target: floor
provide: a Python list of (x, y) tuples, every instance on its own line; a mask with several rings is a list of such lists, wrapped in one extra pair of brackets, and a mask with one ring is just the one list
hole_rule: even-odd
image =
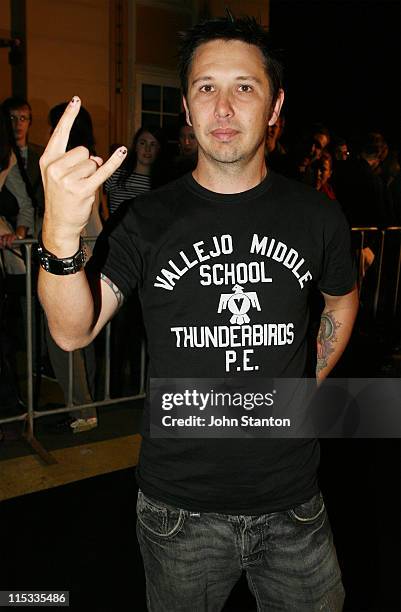
[[(7, 500), (0, 504), (2, 570), (0, 574), (0, 590), (69, 590), (71, 609), (146, 612), (144, 576), (135, 534), (135, 502), (137, 490), (133, 466)], [(345, 612), (399, 612), (400, 556), (399, 542), (400, 444), (393, 441), (329, 440), (322, 445), (321, 483), (325, 496), (347, 592)], [(233, 591), (224, 612), (249, 612), (257, 610), (243, 578)], [(73, 451), (81, 458), (87, 456), (79, 445)]]

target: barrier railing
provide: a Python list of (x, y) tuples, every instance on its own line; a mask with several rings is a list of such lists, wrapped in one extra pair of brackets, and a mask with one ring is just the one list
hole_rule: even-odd
[[(384, 316), (396, 317), (399, 310), (399, 295), (401, 264), (401, 227), (396, 226), (383, 229), (376, 227), (356, 227), (352, 228), (353, 239), (359, 235), (359, 240), (353, 242), (357, 248), (358, 258), (358, 278), (359, 296), (363, 295), (363, 291), (367, 283), (372, 294), (371, 312), (373, 319), (377, 319), (381, 311)], [(365, 251), (368, 247), (374, 256), (374, 262), (366, 269), (365, 258)], [(388, 276), (384, 277), (385, 268)]]
[[(32, 272), (32, 248), (38, 242), (34, 239), (15, 240), (14, 246), (24, 245), (26, 269), (25, 285), (27, 302), (26, 315), (26, 339), (27, 391), (26, 412), (9, 418), (0, 418), (0, 425), (12, 422), (25, 421), (26, 426), (24, 436), (27, 441), (43, 459), (46, 463), (54, 463), (55, 459), (46, 450), (35, 437), (34, 425), (36, 419), (46, 416), (132, 401), (133, 402), (145, 398), (145, 378), (146, 352), (144, 342), (142, 342), (140, 356), (140, 382), (138, 394), (111, 398), (110, 394), (110, 354), (111, 350), (110, 337), (110, 323), (106, 326), (105, 339), (105, 363), (103, 400), (78, 405), (73, 403), (73, 383), (74, 377), (72, 353), (69, 354), (68, 366), (69, 370), (68, 381), (68, 400), (65, 406), (50, 410), (35, 410), (33, 382), (33, 348), (32, 289), (33, 285)], [(375, 320), (379, 315), (396, 317), (400, 310), (399, 297), (401, 262), (401, 227), (391, 227), (384, 229), (373, 227), (357, 227), (352, 229), (354, 243), (356, 237), (359, 262), (359, 274), (358, 283), (360, 295), (364, 293), (366, 286), (373, 297), (371, 301), (371, 315)], [(370, 269), (366, 271), (364, 250), (369, 246), (376, 260)], [(392, 269), (385, 277), (384, 270), (388, 261)], [(93, 242), (95, 238), (84, 238), (88, 242)]]
[[(25, 263), (26, 267), (25, 286), (27, 304), (26, 313), (26, 360), (27, 382), (26, 412), (7, 418), (0, 418), (0, 425), (14, 422), (25, 421), (24, 437), (27, 441), (42, 458), (47, 463), (54, 463), (55, 461), (51, 454), (42, 446), (35, 436), (34, 426), (35, 419), (50, 415), (67, 413), (84, 410), (84, 409), (140, 400), (145, 398), (145, 384), (146, 352), (144, 340), (141, 345), (140, 358), (139, 392), (137, 394), (110, 398), (110, 358), (111, 346), (110, 342), (111, 322), (106, 326), (105, 335), (105, 363), (103, 399), (83, 404), (73, 404), (73, 384), (74, 378), (73, 353), (69, 353), (68, 362), (68, 382), (67, 401), (66, 405), (60, 408), (45, 410), (35, 409), (34, 401), (33, 382), (34, 375), (33, 366), (33, 311), (32, 307), (33, 283), (32, 249), (37, 243), (37, 239), (27, 239), (23, 240), (17, 240), (13, 243), (16, 247), (25, 246)], [(90, 243), (94, 242), (97, 238), (85, 237), (85, 242)]]

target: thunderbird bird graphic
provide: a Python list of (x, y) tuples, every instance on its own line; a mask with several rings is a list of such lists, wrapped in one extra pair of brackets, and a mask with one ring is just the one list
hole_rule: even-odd
[(244, 292), (243, 287), (237, 284), (233, 288), (233, 293), (229, 293), (221, 294), (218, 309), (219, 315), (223, 310), (227, 309), (233, 314), (230, 319), (230, 323), (240, 325), (249, 323), (250, 319), (247, 313), (251, 307), (256, 308), (256, 310), (261, 311), (257, 293), (253, 291), (251, 292)]

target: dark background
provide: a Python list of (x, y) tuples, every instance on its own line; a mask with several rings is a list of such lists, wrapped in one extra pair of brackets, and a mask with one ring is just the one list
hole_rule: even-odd
[(323, 122), (343, 136), (357, 136), (363, 130), (375, 129), (383, 132), (387, 141), (396, 148), (400, 147), (400, 2), (393, 0), (270, 0), (270, 29), (273, 45), (278, 49), (285, 66), (285, 84), (286, 100), (284, 109), (287, 119), (287, 128), (292, 132), (311, 121)]
[[(135, 532), (135, 506), (137, 491), (133, 469), (126, 469), (2, 502), (0, 506), (2, 564), (0, 575), (0, 590), (70, 590), (70, 610), (121, 612), (146, 612), (144, 574)], [(400, 449), (399, 440), (347, 440), (322, 440), (320, 482), (331, 523), (346, 592), (345, 612), (397, 612), (401, 611), (400, 592), (400, 518)], [(247, 587), (244, 575), (230, 595), (223, 612), (256, 612), (256, 604)]]

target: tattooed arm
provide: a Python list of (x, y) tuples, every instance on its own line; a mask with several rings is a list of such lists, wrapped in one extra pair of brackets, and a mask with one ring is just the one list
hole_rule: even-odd
[(323, 293), (325, 303), (325, 307), (321, 316), (321, 321), (317, 339), (317, 360), (316, 375), (318, 382), (323, 380), (329, 373), (337, 362), (344, 350), (349, 340), (357, 313), (358, 307), (358, 295), (356, 288), (346, 295), (338, 296), (333, 296)]
[(71, 275), (59, 276), (40, 270), (38, 286), (40, 299), (47, 316), (50, 331), (56, 343), (66, 351), (71, 351), (89, 344), (112, 317), (123, 301), (123, 296), (119, 288), (104, 275), (89, 280), (84, 270)]
[(117, 306), (119, 309), (123, 302), (124, 298), (123, 294), (120, 290), (107, 276), (102, 273), (100, 275), (100, 280), (104, 282), (112, 291), (113, 292), (117, 302)]

